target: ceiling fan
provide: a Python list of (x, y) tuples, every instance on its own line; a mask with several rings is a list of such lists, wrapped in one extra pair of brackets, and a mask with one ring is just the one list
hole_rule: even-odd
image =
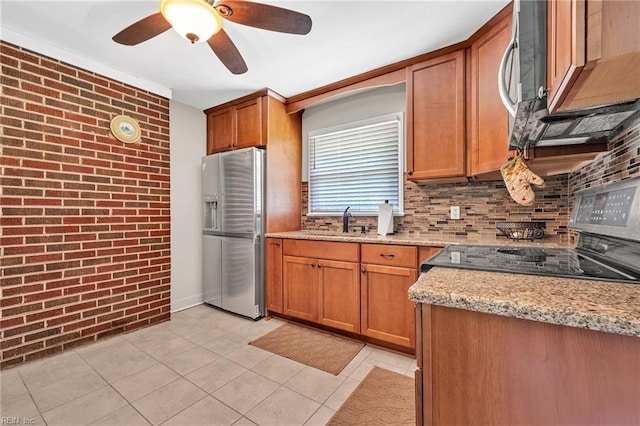
[(125, 45), (136, 45), (157, 36), (172, 27), (182, 36), (192, 43), (206, 42), (223, 64), (234, 74), (241, 74), (247, 71), (246, 63), (236, 47), (222, 27), (222, 19), (249, 26), (279, 32), (303, 35), (310, 32), (312, 24), (311, 18), (306, 14), (270, 5), (241, 0), (160, 0), (160, 11), (141, 19), (119, 32), (112, 38), (115, 42)]

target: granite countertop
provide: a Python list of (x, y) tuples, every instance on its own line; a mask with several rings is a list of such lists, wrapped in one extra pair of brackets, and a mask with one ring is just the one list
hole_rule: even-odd
[(417, 302), (481, 312), (625, 335), (640, 337), (640, 285), (630, 284), (505, 273), (434, 267), (430, 271), (423, 273), (409, 291), (409, 298)]
[(348, 242), (421, 246), (442, 247), (451, 244), (465, 244), (511, 246), (552, 247), (568, 247), (568, 243), (555, 243), (545, 239), (533, 242), (521, 240), (517, 241), (510, 240), (505, 237), (496, 237), (492, 238), (480, 237), (469, 238), (465, 237), (444, 236), (435, 234), (431, 235), (409, 234), (395, 234), (384, 236), (377, 235), (374, 231), (364, 234), (352, 232), (348, 234), (340, 232), (334, 231), (301, 230), (297, 231), (266, 233), (267, 238), (301, 239), (306, 240)]

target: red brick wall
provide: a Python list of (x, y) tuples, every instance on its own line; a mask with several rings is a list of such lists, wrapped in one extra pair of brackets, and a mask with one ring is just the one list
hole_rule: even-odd
[[(11, 366), (108, 336), (128, 331), (168, 319), (170, 312), (169, 99), (0, 41), (2, 70), (1, 125), (1, 278), (1, 368)], [(138, 120), (142, 129), (141, 142), (123, 145), (109, 133), (110, 118), (125, 113)]]

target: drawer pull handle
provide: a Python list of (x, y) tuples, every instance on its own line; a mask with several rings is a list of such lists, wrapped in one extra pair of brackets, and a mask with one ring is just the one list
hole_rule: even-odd
[(384, 258), (392, 259), (396, 256), (393, 254), (388, 254), (380, 253), (380, 256)]
[(276, 246), (280, 246), (280, 243), (278, 242), (272, 242), (271, 244)]

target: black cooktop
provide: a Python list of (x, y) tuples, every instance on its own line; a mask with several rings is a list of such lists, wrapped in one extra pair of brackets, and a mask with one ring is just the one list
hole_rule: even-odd
[(423, 262), (420, 271), (425, 272), (435, 266), (443, 267), (524, 274), (586, 279), (621, 282), (640, 284), (640, 274), (604, 262), (588, 253), (573, 249), (563, 248), (539, 248), (535, 247), (468, 245), (449, 245), (437, 254)]

